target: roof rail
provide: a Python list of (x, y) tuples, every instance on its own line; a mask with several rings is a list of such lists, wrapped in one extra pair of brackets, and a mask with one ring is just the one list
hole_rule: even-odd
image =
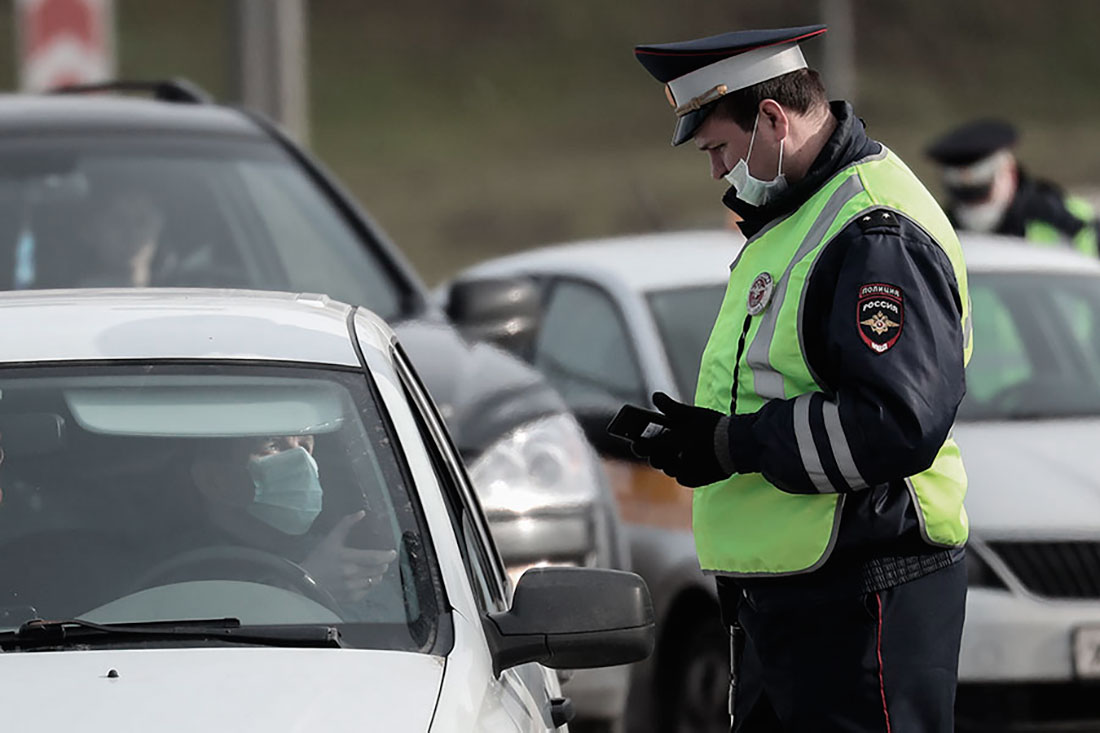
[(53, 94), (81, 94), (118, 91), (125, 92), (142, 92), (151, 93), (154, 99), (175, 103), (196, 104), (212, 104), (214, 101), (212, 96), (200, 87), (187, 79), (176, 78), (165, 80), (117, 80), (84, 84), (68, 85), (49, 90)]

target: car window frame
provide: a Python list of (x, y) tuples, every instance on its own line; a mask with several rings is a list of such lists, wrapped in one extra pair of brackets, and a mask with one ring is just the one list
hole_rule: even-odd
[[(425, 435), (425, 445), (436, 467), (445, 501), (451, 510), (451, 519), (475, 598), (482, 613), (507, 611), (510, 604), (510, 582), (490, 531), (489, 526), (466, 471), (465, 465), (446, 428), (438, 409), (400, 343), (394, 340), (390, 349), (396, 373), (411, 404), (418, 426)], [(475, 566), (485, 571), (487, 598), (481, 591), (481, 584), (474, 572)], [(468, 529), (472, 529), (475, 535), (471, 538)]]

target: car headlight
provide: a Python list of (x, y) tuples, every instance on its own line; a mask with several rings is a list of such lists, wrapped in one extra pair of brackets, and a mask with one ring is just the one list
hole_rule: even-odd
[(546, 511), (555, 512), (579, 509), (597, 502), (599, 487), (599, 466), (578, 423), (570, 414), (556, 414), (518, 427), (487, 449), (470, 467), (470, 475), (487, 515), (502, 513), (524, 515)]
[(608, 528), (600, 493), (604, 486), (601, 466), (576, 420), (570, 414), (557, 414), (516, 428), (485, 451), (470, 467), (470, 476), (486, 513), (494, 539), (513, 582), (529, 567), (551, 565), (594, 565), (607, 554)]

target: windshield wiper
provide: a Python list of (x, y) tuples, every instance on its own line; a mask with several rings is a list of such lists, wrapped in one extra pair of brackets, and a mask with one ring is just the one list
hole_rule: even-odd
[(60, 648), (84, 645), (109, 644), (124, 642), (149, 642), (173, 640), (222, 641), (233, 643), (283, 647), (341, 647), (340, 632), (335, 626), (319, 625), (242, 626), (238, 618), (179, 620), (132, 623), (116, 623), (100, 624), (78, 619), (49, 620), (35, 619), (23, 623), (17, 630), (0, 633), (0, 648), (6, 651), (37, 648)]

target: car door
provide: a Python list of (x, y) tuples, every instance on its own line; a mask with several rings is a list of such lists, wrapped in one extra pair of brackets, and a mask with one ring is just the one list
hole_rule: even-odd
[(540, 328), (534, 343), (532, 361), (558, 390), (571, 408), (581, 412), (602, 408), (614, 410), (624, 403), (649, 404), (649, 391), (626, 322), (615, 302), (602, 288), (584, 281), (562, 278), (550, 283)]
[[(451, 440), (435, 407), (400, 347), (394, 346), (395, 367), (411, 397), (425, 438), (425, 443), (435, 465), (448, 503), (469, 579), (481, 614), (507, 610), (510, 605), (510, 589), (508, 577), (490, 535), (489, 529), (461, 459)], [(551, 722), (552, 702), (559, 693), (554, 673), (535, 663), (527, 663), (504, 670), (487, 692), (487, 706), (482, 711), (482, 719), (492, 721), (491, 730), (498, 730), (502, 717), (507, 719), (518, 733), (542, 733), (556, 729)]]

